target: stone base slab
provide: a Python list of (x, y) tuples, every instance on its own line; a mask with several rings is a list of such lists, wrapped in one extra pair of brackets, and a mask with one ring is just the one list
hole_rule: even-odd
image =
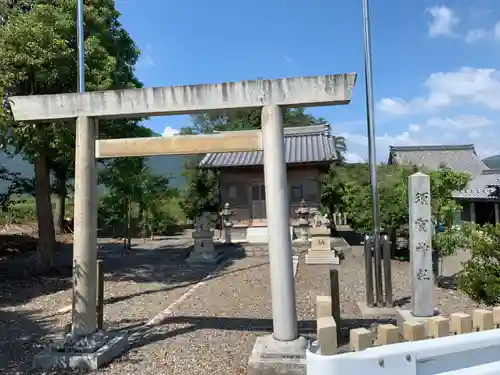
[(427, 337), (429, 336), (428, 329), (428, 320), (434, 316), (440, 315), (438, 311), (434, 311), (434, 315), (431, 317), (417, 317), (412, 314), (411, 310), (405, 309), (401, 309), (397, 308), (396, 311), (396, 319), (399, 330), (401, 335), (403, 335), (403, 323), (407, 321), (411, 321), (421, 323), (423, 323), (425, 328), (425, 336)]
[(128, 337), (124, 334), (113, 334), (100, 332), (75, 341), (67, 338), (58, 343), (53, 344), (43, 351), (35, 356), (33, 362), (33, 367), (40, 369), (75, 369), (96, 370), (108, 363), (113, 359), (124, 353), (128, 348)]
[(211, 253), (201, 253), (194, 251), (192, 251), (188, 258), (187, 257), (186, 262), (189, 264), (201, 264), (199, 265), (208, 264), (218, 264), (223, 260), (225, 259), (225, 255), (226, 254), (215, 251)]
[(363, 318), (373, 318), (384, 317), (391, 318), (395, 317), (397, 313), (397, 308), (390, 306), (372, 307), (367, 305), (366, 301), (362, 301), (357, 303), (359, 309)]
[(316, 265), (325, 264), (340, 265), (340, 259), (334, 251), (309, 251), (305, 256), (305, 263), (309, 265)]
[(257, 337), (255, 344), (248, 362), (247, 375), (306, 375), (306, 351), (309, 345), (308, 339), (301, 337), (295, 340), (286, 342), (282, 342), (274, 339), (272, 335)]

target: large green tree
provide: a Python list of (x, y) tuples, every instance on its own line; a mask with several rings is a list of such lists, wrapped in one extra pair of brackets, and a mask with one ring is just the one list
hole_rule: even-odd
[[(74, 0), (14, 0), (4, 4), (0, 11), (0, 94), (4, 96), (64, 93), (77, 91), (77, 77), (76, 4)], [(22, 153), (35, 167), (35, 191), (39, 236), (36, 265), (39, 271), (46, 271), (53, 266), (53, 250), (56, 244), (54, 223), (51, 202), (50, 171), (52, 170), (58, 180), (57, 194), (64, 200), (66, 180), (71, 177), (74, 160), (74, 121), (52, 124), (30, 124), (16, 123), (8, 111), (8, 99), (0, 114), (0, 131), (4, 141), (14, 153)], [(139, 52), (130, 36), (122, 26), (113, 0), (86, 0), (84, 20), (85, 26), (86, 87), (87, 91), (131, 87), (139, 87), (140, 83), (134, 75), (134, 65), (139, 57)], [(136, 121), (112, 121), (100, 123), (100, 137), (116, 136), (136, 127)], [(56, 222), (60, 223), (65, 208), (61, 200)]]

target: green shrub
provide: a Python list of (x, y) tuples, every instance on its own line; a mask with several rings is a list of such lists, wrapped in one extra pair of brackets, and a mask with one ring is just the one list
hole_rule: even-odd
[(463, 264), (463, 268), (459, 275), (459, 288), (476, 302), (488, 305), (496, 305), (500, 303), (500, 224), (495, 225), (486, 225), (472, 232), (470, 238), (470, 246), (472, 253), (471, 259)]

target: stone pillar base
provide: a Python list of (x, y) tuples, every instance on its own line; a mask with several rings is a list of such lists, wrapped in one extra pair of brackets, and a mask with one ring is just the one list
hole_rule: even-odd
[(306, 359), (305, 354), (309, 344), (308, 340), (304, 337), (300, 337), (292, 341), (285, 342), (276, 340), (272, 335), (256, 337), (255, 344), (248, 362), (247, 375), (300, 375), (306, 375)]
[(401, 309), (397, 308), (396, 311), (396, 317), (397, 325), (400, 330), (400, 334), (403, 335), (404, 322), (412, 322), (423, 323), (425, 328), (425, 337), (429, 337), (428, 327), (428, 323), (429, 319), (440, 314), (437, 310), (434, 311), (434, 315), (429, 317), (417, 317), (412, 314), (411, 310), (405, 309)]
[(188, 258), (186, 260), (187, 263), (192, 264), (216, 264), (220, 263), (223, 259), (223, 258), (222, 254), (218, 253), (219, 252), (214, 251), (210, 253), (205, 253), (194, 251), (192, 251)]
[(33, 367), (46, 370), (54, 368), (61, 369), (75, 369), (96, 370), (108, 363), (114, 358), (124, 353), (128, 348), (128, 337), (124, 334), (119, 334), (100, 331), (93, 334), (77, 339), (72, 339), (69, 335), (59, 342), (51, 344), (50, 346), (34, 357)]
[(318, 264), (325, 264), (340, 265), (340, 259), (334, 251), (316, 251), (309, 249), (305, 257), (305, 263), (309, 265)]

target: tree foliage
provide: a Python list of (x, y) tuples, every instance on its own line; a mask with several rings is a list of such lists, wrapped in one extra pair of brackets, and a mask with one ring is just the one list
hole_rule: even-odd
[(472, 299), (477, 302), (492, 306), (500, 304), (500, 224), (494, 225), (489, 224), (482, 227), (475, 225), (470, 225), (464, 229), (467, 233), (464, 237), (468, 239), (467, 244), (467, 248), (471, 249), (471, 257), (464, 265), (459, 275), (458, 284), (459, 288), (464, 292)]
[[(463, 233), (454, 227), (455, 216), (463, 210), (453, 197), (452, 192), (462, 190), (466, 186), (468, 179), (468, 174), (453, 171), (447, 168), (441, 168), (430, 172), (432, 219), (433, 228), (440, 228), (433, 231), (433, 270), (437, 281), (438, 277), (438, 262), (440, 258), (454, 253), (466, 240)], [(327, 205), (330, 199), (335, 199), (336, 202), (340, 201), (353, 229), (359, 232), (368, 233), (372, 232), (372, 199), (369, 169), (367, 164), (359, 164), (350, 166), (333, 173), (334, 177), (330, 176), (325, 180), (331, 190), (323, 189), (330, 194), (324, 194), (322, 202), (323, 206)], [(404, 239), (408, 237), (408, 177), (417, 170), (413, 167), (394, 165), (378, 165), (377, 170), (379, 205), (379, 214), (381, 230), (388, 232), (392, 238), (393, 252), (398, 245), (397, 237)]]
[(186, 186), (182, 193), (181, 207), (187, 218), (194, 221), (198, 217), (204, 212), (217, 212), (219, 205), (219, 173), (215, 170), (198, 168), (198, 165), (201, 160), (198, 158), (193, 158), (186, 163), (183, 174), (186, 179)]
[[(75, 92), (77, 80), (76, 6), (74, 0), (13, 0), (2, 4), (0, 12), (0, 96), (7, 98), (6, 105), (0, 111), (0, 135), (9, 152), (20, 153), (35, 166), (35, 190), (39, 237), (37, 252), (37, 266), (39, 271), (45, 271), (53, 265), (53, 250), (55, 246), (55, 233), (51, 203), (51, 189), (49, 175), (51, 170), (63, 181), (71, 176), (74, 159), (74, 121), (55, 124), (26, 124), (15, 122), (10, 114), (8, 97), (15, 95), (49, 94)], [(114, 7), (114, 0), (87, 0), (85, 4), (84, 20), (85, 24), (86, 87), (87, 91), (141, 86), (134, 74), (133, 68), (140, 54), (133, 41), (119, 22), (119, 14)], [(111, 121), (101, 123), (101, 137), (109, 137), (128, 130), (135, 125), (136, 121)], [(60, 186), (58, 193), (65, 196), (64, 189)]]
[[(135, 157), (113, 159), (106, 162), (106, 167), (100, 174), (100, 180), (107, 190), (101, 202), (99, 215), (101, 223), (104, 227), (121, 228), (123, 237), (126, 241), (126, 246), (130, 248), (134, 228), (139, 227), (144, 235), (152, 236), (156, 233), (164, 233), (173, 220), (164, 203), (171, 196), (171, 191), (168, 186), (168, 178), (153, 173), (147, 165), (147, 158)], [(138, 220), (133, 221), (136, 216)]]
[[(240, 109), (242, 110), (233, 110), (226, 112), (213, 112), (192, 116), (192, 125), (181, 130), (181, 134), (205, 134), (223, 131), (248, 130), (257, 129), (261, 129), (261, 109), (249, 110)], [(325, 124), (326, 120), (322, 118), (317, 118), (305, 112), (305, 108), (293, 108), (291, 109), (285, 109), (283, 114), (285, 127), (293, 127)]]
[[(377, 168), (378, 192), (380, 208), (380, 226), (385, 229), (396, 229), (408, 224), (408, 177), (417, 170), (411, 167), (396, 165), (379, 165)], [(340, 193), (347, 215), (352, 222), (354, 229), (364, 232), (370, 232), (372, 228), (372, 216), (371, 209), (372, 205), (369, 169), (367, 164), (360, 164), (355, 167), (357, 173), (344, 173)], [(468, 179), (468, 174), (453, 171), (450, 169), (442, 168), (429, 173), (431, 186), (432, 208), (432, 218), (435, 228), (440, 223), (448, 227), (452, 227), (455, 214), (462, 209), (451, 196), (454, 191), (461, 190), (466, 186)]]

